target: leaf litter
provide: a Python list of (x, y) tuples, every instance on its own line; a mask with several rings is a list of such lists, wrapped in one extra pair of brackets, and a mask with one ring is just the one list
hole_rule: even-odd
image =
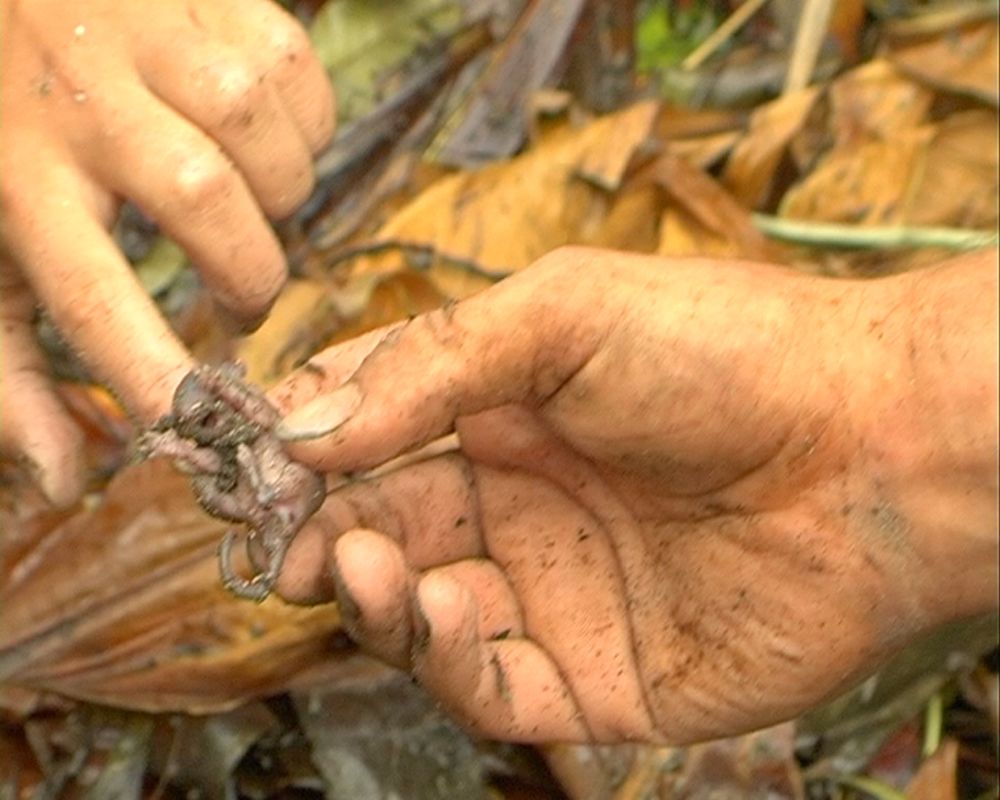
[[(564, 243), (675, 255), (702, 254), (767, 259), (821, 274), (871, 276), (916, 268), (969, 241), (965, 233), (995, 234), (998, 220), (997, 15), (993, 3), (838, 2), (817, 53), (811, 86), (781, 92), (798, 25), (797, 4), (767, 3), (693, 68), (682, 63), (738, 4), (718, 1), (615, 3), (604, 0), (365, 3), (292, 1), (338, 86), (342, 117), (337, 140), (320, 159), (317, 193), (280, 231), (294, 272), (270, 319), (255, 334), (238, 339), (214, 325), (197, 282), (141, 220), (130, 227), (139, 272), (196, 355), (207, 360), (241, 359), (254, 382), (269, 386), (321, 348), (479, 291)], [(128, 463), (129, 422), (108, 394), (87, 382), (66, 348), (51, 349), (64, 397), (86, 432), (91, 491), (78, 510), (51, 512), (13, 464), (0, 470), (0, 797), (328, 796), (658, 798), (737, 797), (963, 797), (997, 790), (997, 678), (995, 617), (957, 625), (916, 645), (856, 690), (792, 723), (743, 737), (686, 748), (552, 746), (535, 750), (476, 743), (447, 720), (407, 681), (358, 653), (343, 634), (336, 608), (295, 608), (270, 598), (258, 606), (231, 598), (218, 583), (214, 552), (225, 525), (202, 514), (181, 477), (163, 463)], [(837, 223), (824, 245), (800, 232)], [(791, 230), (779, 242), (762, 231)]]

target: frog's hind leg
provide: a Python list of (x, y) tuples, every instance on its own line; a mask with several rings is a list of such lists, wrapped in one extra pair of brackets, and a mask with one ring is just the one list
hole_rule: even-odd
[(269, 509), (277, 498), (278, 492), (275, 486), (267, 482), (251, 449), (246, 444), (239, 444), (236, 451), (236, 458), (254, 493), (257, 502), (263, 509)]
[[(218, 552), (220, 574), (224, 588), (235, 596), (261, 603), (270, 594), (277, 579), (284, 557), (284, 552), (271, 554), (266, 572), (256, 574), (250, 580), (236, 573), (232, 561), (232, 551), (237, 538), (236, 532), (230, 529), (221, 541)], [(250, 540), (249, 536), (245, 541), (248, 547)]]

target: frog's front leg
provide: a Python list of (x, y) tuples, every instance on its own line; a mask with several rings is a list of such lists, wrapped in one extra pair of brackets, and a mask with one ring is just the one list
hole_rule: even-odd
[(177, 467), (187, 474), (196, 475), (217, 474), (222, 467), (222, 459), (213, 449), (198, 446), (194, 441), (180, 437), (174, 430), (165, 430), (160, 432), (148, 431), (141, 436), (137, 444), (137, 450), (142, 458), (163, 457), (171, 458)]

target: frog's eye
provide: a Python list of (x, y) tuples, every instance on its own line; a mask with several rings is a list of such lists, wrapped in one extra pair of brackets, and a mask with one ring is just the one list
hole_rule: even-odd
[(214, 409), (208, 409), (201, 414), (197, 420), (197, 424), (203, 429), (207, 430), (211, 430), (219, 425), (220, 421), (220, 416)]

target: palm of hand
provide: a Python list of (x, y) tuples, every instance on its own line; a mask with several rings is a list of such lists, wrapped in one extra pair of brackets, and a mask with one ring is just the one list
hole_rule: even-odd
[[(522, 740), (694, 740), (750, 729), (791, 716), (839, 688), (886, 650), (891, 632), (875, 628), (875, 619), (898, 619), (886, 574), (892, 562), (870, 534), (872, 504), (861, 502), (869, 487), (852, 483), (839, 447), (850, 431), (833, 429), (815, 403), (784, 404), (760, 398), (747, 410), (751, 379), (729, 373), (724, 379), (747, 386), (697, 411), (702, 430), (687, 443), (683, 430), (656, 422), (660, 412), (683, 418), (683, 410), (642, 402), (632, 381), (623, 397), (606, 370), (629, 370), (636, 364), (596, 359), (534, 412), (510, 406), (458, 420), (461, 450), (340, 491), (327, 503), (319, 527), (348, 532), (335, 544), (336, 573), (348, 626), (375, 654), (413, 670), (449, 709), (487, 735)], [(646, 413), (607, 415), (603, 406), (635, 409), (638, 404)], [(709, 388), (723, 377), (701, 369)], [(288, 563), (291, 576), (298, 570), (294, 551)], [(647, 396), (669, 397), (653, 385)], [(775, 399), (788, 393), (774, 385)], [(644, 430), (645, 447), (635, 445)]]

